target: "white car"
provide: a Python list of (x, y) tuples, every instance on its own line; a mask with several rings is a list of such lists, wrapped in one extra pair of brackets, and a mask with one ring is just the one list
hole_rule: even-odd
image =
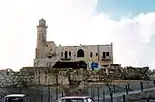
[(9, 94), (11, 95), (7, 95), (0, 101), (3, 102), (29, 102), (29, 101), (28, 97), (24, 94)]
[(94, 102), (92, 98), (89, 96), (64, 96), (66, 97), (61, 97), (56, 101), (59, 102)]

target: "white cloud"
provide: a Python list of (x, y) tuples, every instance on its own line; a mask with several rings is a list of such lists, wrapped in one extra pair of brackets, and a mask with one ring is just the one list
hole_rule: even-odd
[(33, 65), (33, 61), (34, 57), (36, 42), (36, 27), (38, 20), (42, 17), (46, 19), (49, 26), (48, 31), (48, 40), (54, 40), (56, 44), (68, 45), (89, 44), (102, 44), (114, 42), (114, 53), (115, 63), (120, 63), (124, 65), (134, 65), (139, 66), (144, 65), (148, 65), (152, 67), (155, 67), (153, 63), (155, 59), (154, 58), (154, 45), (152, 40), (151, 40), (155, 32), (155, 13), (151, 13), (145, 14), (142, 13), (137, 16), (133, 18), (124, 17), (119, 21), (115, 21), (110, 18), (110, 15), (103, 13), (99, 14), (95, 12), (95, 7), (97, 4), (97, 0), (24, 0), (16, 0), (14, 1), (10, 0), (6, 0), (0, 3), (0, 8), (1, 16), (0, 23), (1, 21), (0, 28), (0, 44), (1, 48), (0, 53), (0, 67), (3, 68), (9, 67), (15, 69), (21, 68), (23, 66), (28, 66)]

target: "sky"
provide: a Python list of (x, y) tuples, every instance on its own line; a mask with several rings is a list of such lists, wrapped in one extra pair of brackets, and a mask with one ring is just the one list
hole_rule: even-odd
[(23, 67), (33, 66), (33, 59), (35, 58), (36, 36), (36, 27), (38, 24), (39, 19), (44, 18), (47, 22), (48, 25), (47, 40), (55, 41), (56, 45), (81, 45), (79, 44), (87, 45), (91, 44), (95, 45), (102, 44), (109, 44), (113, 41), (114, 51), (114, 63), (122, 64), (122, 66), (148, 66), (152, 69), (155, 69), (155, 52), (155, 6), (152, 4), (155, 4), (155, 0), (91, 0), (4, 0), (0, 2), (0, 13), (1, 11), (0, 20), (0, 47), (1, 45), (0, 54), (0, 69), (11, 68), (14, 70), (18, 70)]

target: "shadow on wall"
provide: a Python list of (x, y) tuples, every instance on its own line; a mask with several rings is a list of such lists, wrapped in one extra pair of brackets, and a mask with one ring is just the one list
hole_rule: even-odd
[(62, 62), (58, 61), (58, 63), (57, 61), (53, 67), (54, 68), (68, 68), (79, 69), (80, 68), (87, 69), (87, 65), (84, 61), (70, 62)]

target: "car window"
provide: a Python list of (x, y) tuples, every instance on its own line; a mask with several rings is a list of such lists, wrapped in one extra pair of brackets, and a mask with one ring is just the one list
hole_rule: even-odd
[(60, 102), (84, 102), (84, 100), (82, 99), (64, 99)]
[(5, 102), (24, 102), (23, 97), (7, 97)]

